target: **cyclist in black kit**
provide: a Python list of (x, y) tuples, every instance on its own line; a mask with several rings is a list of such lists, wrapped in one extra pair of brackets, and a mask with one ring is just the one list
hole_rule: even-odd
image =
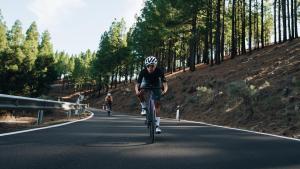
[(146, 68), (142, 70), (139, 74), (138, 78), (137, 83), (135, 86), (135, 91), (140, 101), (142, 107), (142, 111), (141, 113), (142, 115), (146, 115), (147, 104), (145, 99), (145, 95), (149, 93), (147, 90), (141, 89), (144, 86), (151, 86), (155, 89), (151, 89), (153, 93), (153, 98), (155, 106), (156, 120), (156, 133), (161, 133), (160, 124), (160, 101), (161, 95), (163, 95), (167, 92), (168, 88), (167, 82), (162, 69), (158, 68), (157, 67), (157, 60), (154, 56), (150, 56), (145, 59), (145, 64)]

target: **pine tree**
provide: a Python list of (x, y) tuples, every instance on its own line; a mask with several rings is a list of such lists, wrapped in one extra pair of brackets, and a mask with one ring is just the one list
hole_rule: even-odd
[(0, 53), (5, 50), (8, 46), (7, 38), (6, 33), (7, 35), (7, 28), (2, 16), (1, 9), (0, 11)]
[(47, 93), (50, 88), (50, 83), (51, 85), (53, 81), (57, 79), (58, 75), (56, 71), (55, 70), (55, 62), (53, 48), (51, 41), (50, 33), (48, 31), (44, 31), (42, 34), (41, 41), (38, 48), (39, 49), (37, 59), (35, 60), (34, 73), (34, 77), (33, 77), (35, 80), (33, 93), (31, 93), (35, 96), (40, 95), (44, 93)]
[(37, 26), (35, 22), (33, 22), (30, 26), (26, 33), (26, 36), (23, 48), (23, 50), (25, 57), (23, 65), (26, 67), (24, 71), (26, 72), (32, 70), (33, 66), (38, 54), (39, 36), (38, 29), (37, 31)]
[(45, 31), (42, 33), (41, 44), (39, 46), (39, 51), (38, 55), (41, 56), (52, 56), (54, 54), (53, 51), (53, 46), (51, 42), (51, 39), (49, 31), (45, 30), (47, 31)]

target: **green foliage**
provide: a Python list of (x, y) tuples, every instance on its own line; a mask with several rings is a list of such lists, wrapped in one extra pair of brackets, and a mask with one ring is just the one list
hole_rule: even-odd
[(229, 83), (227, 86), (227, 94), (232, 97), (236, 97), (247, 98), (251, 97), (257, 94), (257, 89), (252, 85), (247, 85), (245, 81), (236, 81)]
[(38, 54), (39, 36), (38, 29), (37, 31), (37, 26), (35, 22), (33, 22), (30, 26), (26, 33), (26, 36), (25, 41), (23, 46), (23, 50), (25, 57), (24, 62), (23, 60), (24, 72), (26, 72), (31, 71), (33, 67)]
[(99, 48), (96, 54), (95, 59), (91, 61), (92, 65), (91, 70), (96, 78), (98, 84), (109, 84), (109, 76), (112, 76), (118, 69), (121, 73), (119, 74), (122, 75), (122, 69), (126, 69), (131, 59), (129, 53), (126, 42), (125, 25), (125, 21), (122, 19), (120, 22), (114, 21), (111, 26), (108, 32), (104, 32), (104, 33), (101, 37)]
[(40, 45), (39, 46), (39, 56), (48, 56), (53, 55), (53, 45), (51, 44), (51, 40), (50, 33), (48, 31), (44, 31), (42, 34), (42, 38), (41, 38), (42, 40)]
[(0, 53), (4, 51), (6, 48), (7, 50), (8, 45), (7, 38), (6, 33), (7, 35), (7, 29), (5, 24), (3, 20), (3, 17), (1, 13), (1, 9), (0, 12)]
[(67, 74), (71, 74), (72, 71), (73, 73), (74, 65), (74, 59), (70, 57), (67, 53), (63, 52), (57, 52), (54, 54), (55, 62), (55, 69), (58, 74), (58, 75)]
[[(214, 55), (216, 39), (217, 11), (217, 1), (164, 0), (146, 0), (144, 7), (141, 11), (141, 15), (136, 17), (136, 22), (126, 33), (125, 22), (123, 19), (119, 21), (114, 20), (109, 29), (102, 34), (99, 43), (99, 47), (96, 53), (88, 50), (77, 55), (70, 56), (66, 53), (62, 52), (58, 52), (54, 53), (49, 31), (42, 32), (40, 44), (39, 42), (39, 35), (35, 21), (34, 21), (23, 36), (21, 23), (18, 19), (9, 31), (6, 26), (0, 11), (0, 64), (5, 66), (0, 67), (0, 75), (1, 79), (0, 92), (31, 93), (45, 92), (52, 81), (63, 74), (67, 74), (71, 75), (75, 83), (80, 86), (86, 83), (97, 83), (98, 86), (106, 86), (113, 81), (122, 77), (126, 82), (128, 77), (133, 77), (143, 66), (143, 62), (144, 58), (150, 55), (158, 56), (159, 66), (171, 71), (174, 71), (179, 62), (184, 66), (197, 54), (200, 63), (204, 55)], [(226, 54), (230, 54), (232, 35), (232, 26), (231, 22), (232, 16), (232, 1), (226, 1), (224, 19), (221, 15), (221, 20), (224, 20), (225, 33), (224, 40), (225, 38), (224, 48)], [(248, 98), (254, 96), (256, 92), (255, 88), (247, 85), (243, 82), (235, 82), (228, 85), (228, 91), (231, 96), (237, 97)], [(270, 42), (273, 24), (273, 20), (271, 3), (268, 0), (264, 5), (264, 32), (266, 41)], [(241, 1), (236, 1), (236, 21), (236, 33), (237, 39), (241, 39), (242, 27), (241, 21), (242, 9)], [(212, 89), (201, 87), (197, 89), (197, 95), (196, 99), (209, 100), (214, 97)], [(258, 3), (252, 3), (252, 18), (260, 21), (261, 17)], [(259, 21), (258, 30), (253, 31), (254, 42), (259, 42), (261, 24)], [(213, 36), (209, 38), (210, 44), (206, 44), (208, 35), (211, 30)], [(17, 78), (22, 82), (15, 85), (5, 85), (15, 83)], [(248, 12), (246, 12), (245, 21), (250, 17)], [(256, 26), (256, 21), (252, 23), (252, 29)], [(246, 11), (250, 9), (246, 1)], [(249, 26), (247, 21), (245, 30), (248, 30)], [(187, 80), (182, 83), (191, 83)], [(246, 39), (249, 39), (248, 34), (246, 34)], [(183, 87), (182, 91), (188, 90)], [(174, 63), (175, 67), (170, 64)]]
[(14, 24), (10, 30), (6, 31), (7, 29), (0, 12), (0, 64), (3, 65), (0, 69), (0, 92), (3, 93), (17, 95), (33, 96), (37, 96), (46, 93), (49, 88), (50, 84), (56, 79), (57, 75), (54, 66), (54, 62), (52, 45), (50, 41), (50, 35), (47, 31), (43, 33), (42, 37), (42, 41), (39, 45), (39, 34), (37, 28), (37, 26), (35, 22), (32, 23), (26, 32), (26, 36), (23, 34), (21, 21), (17, 20)]
[(212, 102), (214, 99), (214, 93), (212, 89), (210, 88), (208, 88), (204, 86), (200, 86), (196, 88), (197, 92), (197, 97), (199, 98), (200, 102), (205, 104), (209, 103), (213, 103)]
[(296, 87), (300, 88), (300, 79), (296, 77), (293, 77), (292, 80), (293, 85)]
[(257, 90), (255, 87), (256, 86), (250, 85), (250, 86), (244, 81), (236, 81), (229, 83), (226, 87), (227, 95), (228, 95), (234, 100), (242, 99), (246, 110), (244, 111), (247, 112), (247, 119), (251, 119), (253, 116), (255, 111), (255, 107), (254, 104), (256, 104), (256, 99), (258, 91)]

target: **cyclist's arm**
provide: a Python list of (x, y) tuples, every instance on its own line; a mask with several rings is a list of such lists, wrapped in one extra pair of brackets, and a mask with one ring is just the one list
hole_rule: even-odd
[(139, 92), (140, 83), (136, 83), (135, 87), (135, 91), (138, 96)]
[(167, 92), (168, 88), (167, 81), (165, 75), (164, 76), (164, 72), (162, 69), (161, 73), (160, 77), (161, 75), (161, 79), (163, 86), (163, 90), (162, 94), (165, 94)]
[(163, 89), (164, 89), (162, 93), (163, 94), (164, 94), (168, 91), (168, 87), (167, 82), (163, 82)]
[(141, 83), (142, 83), (142, 81), (144, 74), (143, 76), (143, 72), (142, 70), (139, 74), (136, 85), (135, 84), (135, 89), (136, 95), (138, 95), (140, 91), (139, 91)]

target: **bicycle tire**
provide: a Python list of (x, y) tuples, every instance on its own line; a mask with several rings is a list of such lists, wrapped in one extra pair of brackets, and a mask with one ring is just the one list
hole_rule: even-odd
[[(155, 139), (155, 121), (154, 114), (155, 112), (154, 111), (153, 102), (150, 98), (149, 103), (149, 119), (150, 117), (149, 121), (150, 119), (149, 123), (150, 122), (149, 126), (150, 124), (149, 128), (150, 132), (149, 130), (150, 134), (150, 142), (153, 143), (154, 143)], [(152, 96), (152, 93), (151, 94)]]
[(149, 130), (150, 134), (150, 142), (153, 143), (154, 143), (155, 137), (155, 133), (154, 135), (155, 130), (154, 132), (155, 128), (153, 120), (152, 122), (150, 122)]

